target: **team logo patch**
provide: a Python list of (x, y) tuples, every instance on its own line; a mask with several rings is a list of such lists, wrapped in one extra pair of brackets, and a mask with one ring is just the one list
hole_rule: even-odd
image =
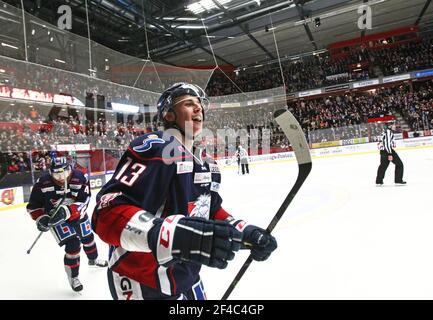
[(207, 194), (203, 195), (200, 195), (195, 202), (189, 202), (188, 205), (189, 216), (192, 217), (199, 217), (209, 219), (210, 208), (211, 202), (211, 196)]
[(139, 152), (143, 152), (147, 151), (151, 149), (153, 144), (155, 143), (158, 144), (164, 144), (165, 142), (166, 141), (161, 138), (160, 138), (155, 134), (151, 134), (145, 139), (143, 141), (142, 145), (134, 147), (133, 148), (134, 151)]
[(193, 167), (194, 165), (192, 161), (185, 161), (181, 162), (177, 162), (177, 174), (180, 174), (193, 172)]
[(98, 209), (102, 209), (111, 205), (115, 198), (123, 194), (121, 193), (123, 192), (117, 192), (115, 193), (108, 193), (104, 195), (100, 198), (100, 203), (99, 201)]

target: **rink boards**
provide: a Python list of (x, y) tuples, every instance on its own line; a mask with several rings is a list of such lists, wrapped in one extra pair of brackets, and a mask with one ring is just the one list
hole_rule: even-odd
[[(341, 157), (346, 156), (353, 156), (365, 154), (370, 154), (378, 152), (378, 142), (373, 142), (371, 143), (367, 143), (347, 145), (323, 148), (315, 149), (310, 150), (313, 160), (319, 158)], [(23, 207), (28, 203), (24, 202), (23, 191), (23, 187), (15, 187), (13, 188), (0, 189), (0, 211), (8, 210)], [(429, 136), (425, 137), (396, 140), (396, 151), (427, 148), (433, 148), (433, 136)], [(296, 161), (295, 156), (293, 152), (286, 152), (280, 153), (262, 155), (250, 156), (250, 164), (252, 165), (265, 164), (271, 162), (277, 162)], [(237, 162), (235, 157), (229, 157), (217, 161), (222, 168), (233, 168), (237, 167)], [(113, 175), (108, 173), (105, 177), (105, 181), (108, 181)], [(97, 192), (99, 190), (93, 190)]]

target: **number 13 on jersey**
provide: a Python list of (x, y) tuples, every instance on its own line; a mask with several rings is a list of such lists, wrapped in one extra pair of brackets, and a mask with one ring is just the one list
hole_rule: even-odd
[[(146, 166), (140, 163), (135, 162), (131, 166), (132, 160), (131, 158), (127, 158), (127, 162), (123, 165), (121, 169), (115, 177), (115, 179), (126, 185), (130, 187), (131, 186), (136, 182), (140, 175), (146, 168)], [(128, 172), (126, 174), (125, 171), (129, 168)]]

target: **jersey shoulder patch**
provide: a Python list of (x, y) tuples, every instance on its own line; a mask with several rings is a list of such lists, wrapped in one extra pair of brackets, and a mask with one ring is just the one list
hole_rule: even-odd
[(160, 132), (153, 132), (155, 133), (150, 133), (140, 137), (132, 142), (131, 144), (132, 150), (133, 150), (138, 153), (143, 153), (148, 151), (152, 149), (158, 149), (167, 142), (161, 137), (161, 136)]

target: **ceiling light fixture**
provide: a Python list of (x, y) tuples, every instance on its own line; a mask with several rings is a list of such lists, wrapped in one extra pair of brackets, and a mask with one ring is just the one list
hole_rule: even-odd
[[(190, 11), (195, 14), (199, 14), (208, 11), (208, 12), (214, 9), (216, 9), (219, 7), (211, 0), (201, 0), (199, 1), (191, 4), (186, 7), (186, 10)], [(228, 3), (232, 1), (233, 0), (219, 0), (218, 2), (223, 6)]]
[(4, 43), (2, 41), (1, 46), (6, 47), (12, 48), (13, 49), (17, 49), (15, 50), (20, 49), (18, 47)]

